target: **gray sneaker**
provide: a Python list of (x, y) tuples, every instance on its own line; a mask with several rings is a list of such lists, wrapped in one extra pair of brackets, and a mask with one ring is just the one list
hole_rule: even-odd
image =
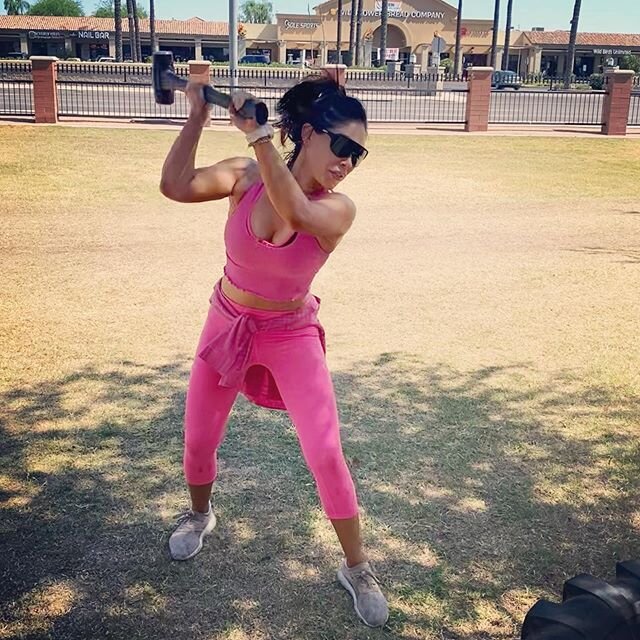
[(352, 596), (356, 613), (365, 624), (371, 627), (383, 626), (388, 619), (389, 614), (387, 602), (378, 585), (378, 581), (373, 572), (368, 562), (363, 562), (349, 569), (344, 559), (337, 573), (338, 580), (342, 585)]
[(209, 510), (206, 514), (189, 510), (178, 519), (178, 526), (169, 539), (169, 546), (171, 557), (175, 560), (186, 560), (191, 558), (197, 554), (201, 549), (203, 545), (203, 538), (215, 528), (216, 524), (216, 517), (210, 504)]

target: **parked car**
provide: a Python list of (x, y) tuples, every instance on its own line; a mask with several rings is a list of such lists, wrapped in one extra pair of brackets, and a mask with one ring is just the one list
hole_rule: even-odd
[(116, 60), (114, 57), (108, 56), (100, 56), (102, 57), (98, 57), (96, 61), (99, 62), (116, 62)]
[(241, 64), (266, 64), (266, 65), (270, 64), (269, 56), (260, 54), (249, 54), (251, 55), (246, 55), (241, 58), (240, 61)]
[(510, 71), (495, 71), (492, 75), (492, 79), (491, 86), (500, 90), (507, 88), (511, 88), (518, 91), (522, 86), (522, 82), (517, 73)]
[(5, 57), (8, 59), (14, 59), (25, 60), (29, 58), (29, 54), (25, 52), (9, 52), (11, 53), (7, 53)]

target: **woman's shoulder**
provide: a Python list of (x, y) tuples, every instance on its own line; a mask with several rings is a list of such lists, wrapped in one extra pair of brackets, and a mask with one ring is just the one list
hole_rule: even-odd
[(355, 218), (356, 212), (356, 206), (352, 199), (347, 195), (343, 193), (331, 190), (331, 191), (325, 190), (311, 196), (313, 200), (330, 202), (334, 211), (337, 206), (339, 211), (352, 220)]
[(230, 198), (230, 204), (232, 209), (236, 206), (247, 192), (251, 188), (261, 180), (259, 169), (257, 161), (250, 158), (238, 158), (238, 165), (242, 167)]
[(349, 206), (355, 206), (352, 199), (344, 193), (330, 189), (320, 188), (308, 195), (310, 199), (321, 201), (319, 200), (324, 200), (337, 202), (341, 202)]

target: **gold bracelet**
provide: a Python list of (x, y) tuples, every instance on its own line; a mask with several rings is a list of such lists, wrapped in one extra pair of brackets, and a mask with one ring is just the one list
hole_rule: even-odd
[(271, 141), (272, 140), (272, 136), (268, 135), (269, 136), (264, 136), (248, 144), (249, 147), (254, 147), (260, 144), (263, 144)]

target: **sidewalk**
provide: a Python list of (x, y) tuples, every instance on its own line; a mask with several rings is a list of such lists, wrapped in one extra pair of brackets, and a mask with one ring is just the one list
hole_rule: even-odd
[[(599, 125), (589, 126), (563, 125), (530, 125), (524, 124), (490, 125), (488, 132), (469, 133), (465, 132), (462, 124), (396, 123), (377, 123), (369, 123), (369, 133), (376, 135), (409, 135), (482, 136), (541, 137), (603, 137)], [(0, 116), (0, 126), (4, 125), (44, 127), (50, 126), (110, 128), (127, 128), (157, 130), (177, 130), (184, 124), (184, 120), (146, 119), (61, 118), (58, 124), (34, 124), (31, 117), (20, 117)], [(227, 132), (232, 130), (231, 125), (221, 121), (212, 121), (211, 126), (204, 131)], [(626, 138), (640, 141), (640, 127), (628, 127)], [(621, 138), (624, 136), (607, 136), (611, 138)]]

